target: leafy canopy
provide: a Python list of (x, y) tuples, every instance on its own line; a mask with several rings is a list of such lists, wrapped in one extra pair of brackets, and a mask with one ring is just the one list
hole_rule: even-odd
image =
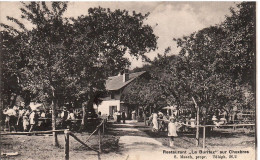
[[(88, 15), (75, 18), (64, 18), (63, 15), (67, 8), (67, 2), (54, 2), (50, 3), (40, 2), (32, 2), (28, 3), (23, 3), (21, 18), (28, 20), (33, 25), (33, 29), (26, 29), (25, 25), (18, 20), (10, 17), (7, 18), (13, 21), (20, 26), (20, 30), (4, 24), (0, 25), (6, 29), (0, 33), (10, 35), (4, 37), (9, 46), (4, 46), (4, 53), (6, 55), (6, 62), (10, 62), (9, 66), (13, 66), (15, 72), (20, 79), (19, 84), (23, 90), (29, 90), (37, 99), (42, 101), (55, 99), (60, 102), (91, 99), (93, 100), (96, 93), (106, 90), (104, 84), (107, 76), (117, 73), (130, 64), (129, 60), (123, 57), (127, 53), (134, 56), (140, 56), (145, 58), (144, 53), (155, 49), (157, 37), (153, 33), (152, 27), (143, 24), (143, 20), (147, 18), (148, 14), (144, 15), (135, 13), (131, 14), (124, 10), (119, 10), (111, 11), (110, 9), (98, 8), (89, 8)], [(22, 57), (23, 66), (15, 67), (18, 63), (15, 57)], [(14, 40), (18, 39), (16, 44), (10, 42)], [(7, 71), (12, 68), (6, 67)]]

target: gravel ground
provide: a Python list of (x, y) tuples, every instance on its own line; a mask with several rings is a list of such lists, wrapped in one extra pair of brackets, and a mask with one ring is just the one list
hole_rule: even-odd
[[(19, 152), (20, 155), (7, 158), (1, 156), (1, 159), (6, 159), (33, 160), (49, 160), (64, 159), (64, 135), (58, 135), (59, 147), (54, 147), (52, 144), (52, 136), (46, 135), (29, 136), (23, 135), (9, 135), (1, 136), (1, 153)], [(98, 154), (95, 152), (90, 150), (83, 146), (72, 137), (70, 137), (70, 159), (74, 160), (85, 159), (98, 159)], [(103, 154), (100, 156), (104, 158), (102, 159), (107, 159), (109, 153), (115, 153), (118, 149), (118, 137), (111, 135), (104, 135), (103, 140), (102, 138), (103, 144), (102, 142)], [(94, 134), (91, 140), (87, 144), (94, 148), (98, 150), (98, 136)], [(85, 141), (89, 135), (88, 133), (76, 133), (76, 136), (83, 141)]]
[[(110, 124), (108, 130), (104, 136), (102, 142), (103, 153), (99, 156), (94, 152), (83, 146), (71, 137), (70, 138), (70, 159), (75, 160), (87, 159), (118, 160), (125, 159), (129, 160), (136, 159), (142, 160), (161, 159), (179, 159), (170, 154), (164, 154), (163, 151), (174, 151), (187, 152), (187, 157), (192, 152), (202, 150), (202, 146), (196, 147), (195, 144), (195, 136), (194, 131), (178, 133), (180, 134), (175, 140), (175, 146), (171, 148), (169, 145), (169, 140), (167, 136), (167, 132), (163, 132), (155, 133), (151, 131), (151, 127), (144, 126), (143, 123), (138, 122), (132, 123), (131, 122), (126, 124)], [(1, 153), (12, 152), (18, 152), (19, 155), (7, 159), (30, 159), (34, 160), (53, 159), (64, 159), (64, 135), (61, 134), (57, 136), (61, 147), (56, 147), (52, 146), (52, 136), (45, 135), (29, 136), (20, 135), (12, 136), (11, 135), (5, 136), (1, 136)], [(206, 150), (211, 151), (228, 151), (232, 150), (237, 151), (247, 151), (251, 154), (242, 154), (236, 159), (241, 159), (245, 158), (248, 160), (255, 159), (255, 136), (254, 131), (249, 131), (248, 129), (238, 128), (235, 132), (232, 128), (226, 129), (217, 129), (209, 133), (206, 138)], [(98, 140), (97, 135), (94, 135), (88, 143), (94, 148), (98, 150)], [(89, 135), (89, 133), (76, 133), (78, 138), (84, 141)], [(203, 154), (192, 154), (194, 159)], [(200, 140), (200, 144), (202, 144), (202, 137)], [(206, 158), (211, 159), (211, 155)]]

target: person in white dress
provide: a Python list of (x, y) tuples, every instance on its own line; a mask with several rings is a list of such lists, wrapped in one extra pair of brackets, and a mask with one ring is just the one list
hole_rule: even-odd
[(23, 117), (23, 131), (26, 132), (28, 131), (30, 123), (29, 122), (29, 117), (28, 117), (30, 114), (29, 110), (26, 110), (25, 114), (24, 112), (22, 119)]
[(30, 132), (34, 131), (36, 126), (37, 126), (38, 120), (38, 113), (37, 115), (36, 110), (33, 110), (29, 117), (29, 121), (31, 126), (29, 132)]
[(176, 121), (176, 117), (173, 116), (169, 118), (168, 131), (168, 135), (170, 139), (169, 138), (170, 144), (170, 146), (173, 147), (174, 145), (174, 137), (175, 137), (179, 136), (177, 134), (177, 125), (178, 125)]
[(76, 120), (75, 115), (73, 111), (70, 111), (70, 112), (67, 119), (70, 120), (75, 120), (75, 118)]
[(158, 131), (158, 114), (157, 113), (153, 113), (153, 117), (152, 121), (153, 125), (153, 130), (154, 132)]
[(212, 120), (213, 122), (216, 126), (216, 128), (221, 124), (219, 123), (217, 118), (216, 115), (213, 115)]
[(116, 110), (113, 115), (114, 121), (115, 122), (117, 122), (117, 116), (118, 112)]

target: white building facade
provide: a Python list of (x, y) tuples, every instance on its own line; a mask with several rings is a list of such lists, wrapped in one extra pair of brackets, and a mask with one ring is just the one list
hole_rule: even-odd
[(98, 105), (94, 105), (94, 109), (101, 113), (102, 115), (105, 114), (108, 116), (113, 116), (114, 112), (119, 111), (124, 111), (126, 114), (127, 118), (129, 118), (131, 114), (127, 104), (122, 101), (121, 98), (122, 93), (128, 84), (129, 84), (134, 80), (144, 74), (146, 72), (138, 72), (134, 73), (125, 73), (122, 75), (120, 75), (111, 77), (110, 76), (106, 82), (106, 88), (109, 94), (105, 97), (101, 99), (104, 100)]

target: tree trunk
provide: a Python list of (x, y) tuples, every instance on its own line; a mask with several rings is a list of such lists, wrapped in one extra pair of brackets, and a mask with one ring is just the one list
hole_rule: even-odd
[(81, 124), (81, 130), (85, 130), (86, 128), (85, 129), (86, 125), (86, 107), (85, 103), (82, 103), (82, 110), (83, 112)]
[(94, 99), (93, 94), (91, 91), (89, 95), (88, 94), (88, 99), (86, 104), (85, 102), (83, 106), (82, 104), (83, 113), (82, 124), (82, 129), (86, 129), (87, 128), (86, 124), (87, 126), (88, 112), (94, 112), (93, 105), (93, 101)]
[(199, 108), (197, 105), (197, 121), (196, 134), (196, 146), (199, 146)]
[[(4, 105), (3, 96), (4, 95), (0, 96), (0, 102), (1, 102), (0, 106), (1, 112), (0, 113), (0, 117), (3, 117), (3, 112), (5, 108)], [(6, 126), (4, 125), (3, 129), (5, 129)]]
[(146, 114), (144, 106), (143, 108), (143, 113), (144, 123), (145, 127), (147, 125), (146, 122)]
[(194, 101), (195, 107), (197, 110), (197, 117), (196, 115), (197, 120), (196, 131), (196, 146), (199, 146), (199, 111), (200, 113), (199, 107), (196, 102), (193, 96), (192, 99)]
[[(52, 130), (56, 130), (56, 101), (53, 99), (55, 98), (53, 95), (52, 104)], [(54, 146), (58, 146), (59, 144), (58, 143), (57, 132), (53, 132), (53, 144)]]

